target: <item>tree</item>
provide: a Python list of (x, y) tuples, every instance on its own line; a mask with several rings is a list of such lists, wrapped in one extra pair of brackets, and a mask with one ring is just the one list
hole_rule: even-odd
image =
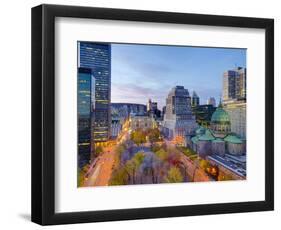
[(138, 145), (139, 145), (146, 142), (146, 136), (144, 132), (141, 130), (140, 129), (133, 131), (131, 134), (131, 139)]
[(132, 183), (134, 184), (135, 182), (136, 172), (142, 163), (145, 157), (144, 153), (142, 152), (137, 152), (132, 159), (128, 161), (127, 162), (124, 167), (125, 170), (128, 174), (131, 179), (132, 177)]
[(122, 169), (115, 170), (112, 174), (111, 178), (109, 182), (110, 185), (125, 185), (127, 184), (129, 179), (129, 175), (127, 173), (124, 168), (120, 168)]
[(190, 158), (190, 156), (192, 156), (196, 155), (196, 152), (193, 150), (187, 147), (179, 146), (177, 146), (177, 149), (185, 154), (186, 156)]
[(103, 150), (102, 146), (96, 146), (95, 151), (96, 156), (100, 155), (104, 150)]
[(163, 161), (166, 161), (168, 157), (168, 152), (161, 148), (162, 149), (160, 149), (157, 151), (155, 153), (158, 158)]
[(119, 145), (115, 148), (116, 155), (118, 156), (119, 160), (123, 152), (125, 152), (126, 148), (127, 147), (123, 144), (121, 144)]
[(119, 144), (121, 145), (116, 146), (115, 150), (114, 150), (116, 154), (115, 155), (114, 163), (114, 167), (116, 170), (119, 166), (121, 161), (121, 157), (124, 151), (126, 151), (126, 146), (123, 144)]
[(218, 166), (214, 165), (210, 165), (206, 170), (207, 174), (217, 181), (219, 177), (219, 170)]
[(209, 167), (210, 167), (210, 163), (206, 160), (202, 159), (200, 161), (200, 167), (205, 170)]
[(183, 177), (179, 169), (180, 168), (175, 167), (171, 167), (168, 172), (166, 177), (165, 178), (165, 182), (170, 183), (176, 183), (183, 182)]
[(83, 186), (86, 174), (87, 174), (90, 167), (89, 164), (84, 165), (81, 169), (79, 167), (78, 169), (78, 179), (77, 177), (78, 181), (78, 187), (79, 187)]
[(141, 165), (145, 157), (144, 153), (142, 152), (138, 152), (138, 154), (137, 152), (133, 158), (133, 161), (137, 168)]
[(234, 180), (234, 179), (230, 174), (226, 174), (221, 171), (220, 170), (218, 177), (218, 181), (223, 181)]
[(149, 129), (147, 132), (147, 135), (150, 142), (152, 143), (156, 142), (160, 140), (160, 132), (158, 128), (151, 128), (153, 129)]

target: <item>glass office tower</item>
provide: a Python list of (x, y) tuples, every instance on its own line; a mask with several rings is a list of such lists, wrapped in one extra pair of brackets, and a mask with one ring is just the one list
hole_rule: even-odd
[(90, 68), (95, 79), (95, 83), (92, 91), (95, 91), (94, 99), (92, 99), (92, 104), (93, 112), (92, 117), (93, 139), (95, 143), (103, 142), (108, 140), (110, 136), (110, 132), (111, 118), (110, 113), (111, 91), (111, 46), (108, 44), (88, 42), (78, 42), (78, 66), (85, 68)]
[(87, 68), (78, 68), (78, 84), (77, 88), (78, 92), (78, 99), (77, 97), (78, 103), (77, 107), (78, 109), (78, 164), (81, 169), (85, 164), (89, 163), (91, 154), (91, 92), (92, 78), (91, 69)]

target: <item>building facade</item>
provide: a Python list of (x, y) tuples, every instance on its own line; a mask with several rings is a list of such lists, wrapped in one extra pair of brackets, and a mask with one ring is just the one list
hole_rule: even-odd
[(247, 95), (246, 86), (246, 68), (239, 67), (233, 70), (229, 70), (224, 73), (223, 82), (223, 106), (225, 110), (226, 110), (230, 117), (231, 125), (231, 131), (239, 135), (241, 139), (246, 139), (246, 99)]
[(239, 100), (246, 99), (246, 68), (238, 67), (236, 69), (230, 70), (225, 71), (223, 75), (223, 102), (226, 103), (227, 101), (231, 101), (236, 99)]
[(130, 116), (141, 115), (143, 116), (146, 115), (146, 105), (141, 104), (127, 103), (111, 103), (111, 120), (112, 118), (111, 125), (111, 138), (115, 139), (116, 138), (117, 138), (119, 134), (122, 130), (123, 126), (126, 121)]
[(207, 105), (213, 105), (211, 106), (216, 107), (216, 101), (214, 97), (210, 97), (207, 101)]
[(145, 115), (147, 111), (147, 109), (146, 105), (141, 104), (129, 103), (111, 103), (111, 114), (117, 116), (125, 118), (127, 118), (131, 115), (129, 114), (144, 115)]
[(91, 69), (87, 68), (78, 68), (78, 99), (77, 97), (78, 106), (77, 104), (78, 110), (78, 166), (81, 168), (90, 161), (91, 155), (91, 134), (92, 136), (91, 127), (91, 114), (92, 110), (91, 101), (91, 94), (92, 78)]
[(240, 100), (246, 99), (246, 81), (246, 68), (238, 67), (236, 70), (238, 75), (236, 79), (236, 97), (239, 101)]
[(195, 107), (199, 105), (200, 103), (200, 99), (196, 92), (194, 91), (193, 91), (191, 99), (191, 103), (192, 107)]
[(246, 72), (246, 68), (238, 67), (233, 70), (229, 70), (224, 72), (223, 81), (223, 106), (229, 115), (231, 123), (231, 132), (233, 132), (240, 136), (241, 139), (246, 139), (246, 99), (247, 95), (246, 84), (247, 76)]
[(160, 118), (161, 116), (161, 111), (158, 109), (157, 102), (150, 101), (152, 100), (150, 98), (147, 104), (147, 111), (148, 115), (153, 116), (155, 118)]
[(130, 127), (132, 131), (139, 129), (145, 130), (155, 128), (157, 128), (157, 123), (153, 117), (145, 115), (132, 115), (134, 116), (130, 116)]
[[(200, 157), (205, 158), (208, 156), (213, 155), (225, 156), (227, 154), (238, 156), (246, 155), (246, 141), (241, 139), (237, 134), (231, 132), (231, 121), (229, 116), (227, 112), (223, 109), (221, 103), (213, 114), (211, 120), (210, 128), (199, 127), (195, 132), (196, 134), (190, 140), (190, 142), (186, 142), (191, 144), (187, 147), (190, 147), (197, 152)], [(190, 137), (186, 137), (187, 139)]]
[(246, 139), (246, 101), (244, 100), (237, 100), (233, 101), (228, 101), (228, 102), (224, 104), (224, 108), (227, 112), (229, 114), (231, 125), (231, 131), (239, 135), (242, 139)]
[(120, 133), (122, 130), (123, 121), (122, 118), (114, 116), (113, 116), (111, 120), (112, 124), (111, 122), (111, 138), (113, 139), (117, 138)]
[(196, 122), (195, 117), (192, 112), (191, 107), (191, 99), (188, 90), (181, 86), (177, 86), (172, 88), (167, 97), (166, 102), (166, 109), (163, 122), (163, 126), (162, 130), (168, 138), (174, 138), (178, 136), (184, 137), (187, 135), (192, 135), (197, 127), (198, 126)]
[(213, 113), (214, 113), (216, 109), (213, 105), (209, 104), (210, 105), (200, 105), (192, 107), (192, 111), (195, 116), (196, 120), (197, 123), (202, 126), (206, 127), (210, 125), (211, 118)]
[(108, 140), (110, 136), (111, 124), (110, 106), (111, 98), (111, 46), (107, 44), (86, 42), (78, 42), (78, 66), (91, 69), (93, 77), (95, 78), (95, 83), (92, 87), (92, 91), (94, 91), (94, 97), (92, 97), (92, 102), (93, 114), (92, 118), (93, 135), (93, 139), (96, 143), (99, 142), (103, 142)]

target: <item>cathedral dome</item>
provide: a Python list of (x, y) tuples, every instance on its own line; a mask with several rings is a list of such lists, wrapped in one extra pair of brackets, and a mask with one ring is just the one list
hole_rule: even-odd
[(222, 124), (230, 124), (230, 119), (228, 114), (220, 105), (213, 114), (211, 118), (211, 123)]
[(216, 138), (222, 138), (226, 136), (230, 131), (230, 118), (228, 114), (222, 107), (221, 102), (213, 114), (211, 118), (211, 129), (213, 133)]

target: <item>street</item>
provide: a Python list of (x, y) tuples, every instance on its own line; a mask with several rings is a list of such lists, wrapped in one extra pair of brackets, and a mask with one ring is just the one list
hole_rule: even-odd
[(85, 180), (84, 185), (85, 187), (90, 186), (107, 186), (111, 176), (112, 172), (112, 167), (113, 169), (115, 155), (113, 147), (105, 147), (103, 152), (99, 157), (94, 167), (90, 170), (89, 175), (87, 180)]

